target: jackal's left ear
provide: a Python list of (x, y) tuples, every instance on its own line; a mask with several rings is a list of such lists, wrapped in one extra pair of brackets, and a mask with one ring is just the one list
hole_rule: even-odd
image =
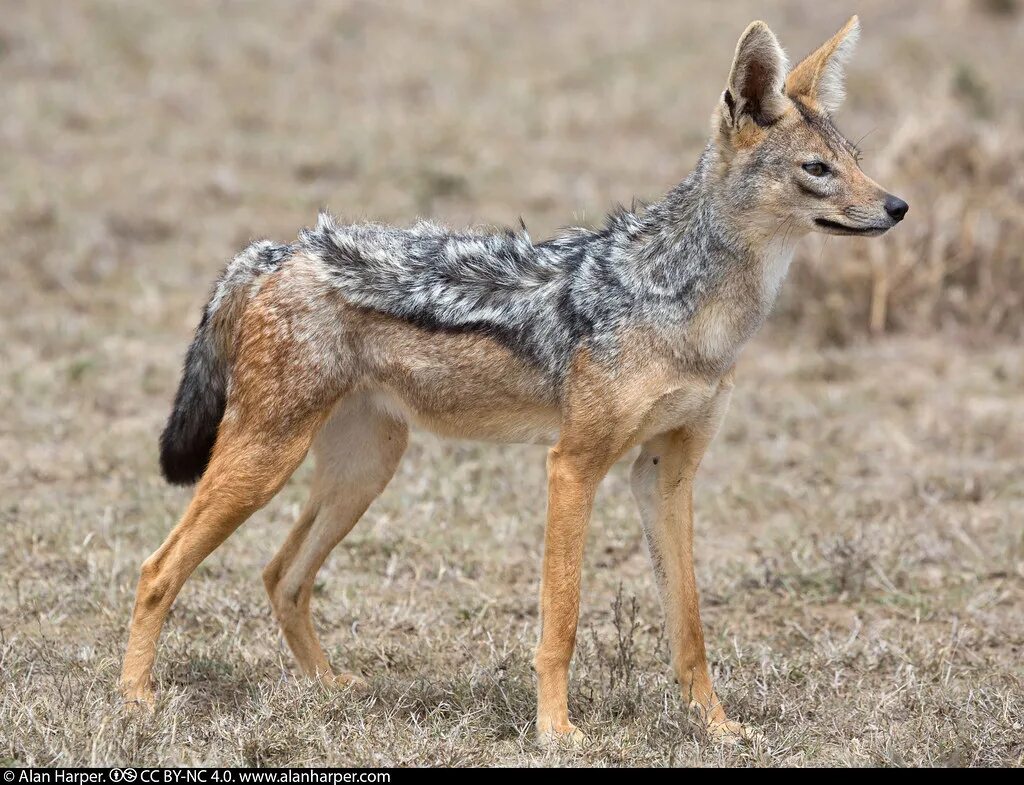
[(783, 93), (784, 82), (787, 65), (785, 54), (772, 31), (764, 22), (756, 21), (749, 25), (739, 40), (727, 86), (722, 96), (720, 115), (723, 130), (737, 131), (750, 121), (762, 127), (770, 125), (784, 113), (788, 102)]
[(852, 16), (836, 34), (796, 66), (786, 79), (786, 93), (793, 98), (815, 103), (828, 114), (836, 111), (844, 99), (845, 66), (851, 55), (859, 36), (859, 21), (857, 16)]

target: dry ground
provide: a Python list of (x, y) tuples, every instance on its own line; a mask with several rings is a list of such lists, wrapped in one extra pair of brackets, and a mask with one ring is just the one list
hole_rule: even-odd
[[(137, 3), (0, 2), (0, 412), (0, 764), (591, 764), (1021, 764), (1024, 760), (1024, 476), (1022, 472), (1024, 361), (1019, 345), (978, 332), (906, 335), (823, 350), (813, 324), (777, 325), (745, 352), (730, 416), (702, 471), (697, 493), (698, 567), (709, 645), (721, 695), (733, 714), (763, 731), (759, 743), (734, 748), (710, 744), (688, 723), (669, 679), (660, 615), (622, 465), (603, 486), (588, 547), (580, 644), (571, 694), (576, 718), (593, 739), (586, 750), (542, 752), (531, 741), (533, 645), (543, 512), (543, 450), (415, 441), (393, 484), (322, 571), (315, 613), (334, 661), (369, 678), (367, 694), (333, 693), (298, 681), (269, 611), (258, 575), (300, 507), (308, 468), (201, 568), (182, 593), (166, 629), (156, 671), (162, 706), (152, 718), (123, 717), (114, 688), (139, 564), (159, 543), (188, 499), (157, 477), (154, 445), (208, 281), (237, 247), (255, 234), (288, 240), (324, 203), (346, 216), (402, 221), (429, 214), (457, 223), (526, 221), (538, 237), (567, 222), (593, 219), (615, 200), (656, 196), (685, 174), (699, 147), (737, 35), (749, 19), (764, 14), (796, 56), (858, 10), (865, 28), (843, 121), (853, 138), (870, 131), (866, 170), (900, 116), (955, 88), (1007, 133), (1019, 134), (1021, 17), (1010, 2), (820, 3), (586, 3)], [(858, 246), (808, 242), (819, 263)], [(911, 222), (930, 209), (912, 199)], [(893, 191), (914, 191), (895, 171)]]

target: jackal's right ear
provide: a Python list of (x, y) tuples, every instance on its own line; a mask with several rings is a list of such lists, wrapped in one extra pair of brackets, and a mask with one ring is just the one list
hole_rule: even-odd
[(730, 76), (719, 107), (720, 131), (727, 133), (735, 133), (751, 122), (762, 127), (770, 125), (784, 113), (788, 102), (783, 92), (787, 67), (786, 56), (774, 34), (763, 21), (755, 21), (748, 26), (738, 42)]

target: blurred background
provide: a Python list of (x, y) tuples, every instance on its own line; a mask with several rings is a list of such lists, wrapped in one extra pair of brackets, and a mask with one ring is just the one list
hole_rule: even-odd
[[(1024, 549), (1021, 470), (1024, 307), (1024, 7), (1014, 0), (914, 2), (449, 2), (0, 2), (0, 608), (0, 763), (470, 764), (519, 763), (1022, 763)], [(371, 680), (369, 695), (333, 695), (295, 680), (258, 578), (304, 498), (305, 467), (274, 502), (201, 567), (172, 612), (156, 668), (165, 710), (147, 721), (121, 716), (114, 687), (139, 565), (172, 526), (189, 494), (160, 483), (155, 446), (200, 309), (221, 266), (254, 236), (287, 242), (325, 206), (345, 219), (405, 223), (424, 216), (455, 225), (526, 224), (536, 240), (565, 225), (596, 223), (616, 202), (657, 198), (687, 174), (703, 145), (739, 34), (754, 17), (768, 21), (795, 63), (855, 13), (863, 24), (838, 125), (863, 148), (866, 173), (912, 204), (908, 220), (882, 240), (806, 239), (770, 325), (742, 357), (732, 411), (698, 481), (698, 566), (710, 651), (727, 708), (766, 733), (754, 747), (716, 749), (688, 724), (669, 679), (660, 616), (623, 467), (603, 487), (589, 545), (573, 710), (596, 743), (586, 753), (543, 753), (530, 743), (535, 606), (544, 509), (543, 449), (451, 444), (420, 436), (391, 486), (324, 569), (315, 614), (334, 662)]]

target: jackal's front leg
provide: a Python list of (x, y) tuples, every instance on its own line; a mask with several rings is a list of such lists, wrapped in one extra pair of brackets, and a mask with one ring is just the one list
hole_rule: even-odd
[(681, 430), (654, 439), (644, 445), (632, 471), (632, 487), (639, 507), (664, 609), (674, 671), (684, 700), (702, 718), (711, 734), (717, 736), (746, 736), (746, 730), (737, 723), (729, 721), (713, 687), (708, 668), (693, 563), (693, 515), (692, 492), (695, 472), (712, 434)]
[(576, 741), (582, 740), (582, 735), (569, 721), (567, 703), (569, 665), (574, 649), (579, 611), (581, 571), (585, 538), (597, 486), (606, 468), (587, 458), (556, 447), (548, 453), (548, 512), (543, 559), (541, 593), (541, 636), (535, 659), (538, 684), (537, 733), (542, 740), (563, 737)]

